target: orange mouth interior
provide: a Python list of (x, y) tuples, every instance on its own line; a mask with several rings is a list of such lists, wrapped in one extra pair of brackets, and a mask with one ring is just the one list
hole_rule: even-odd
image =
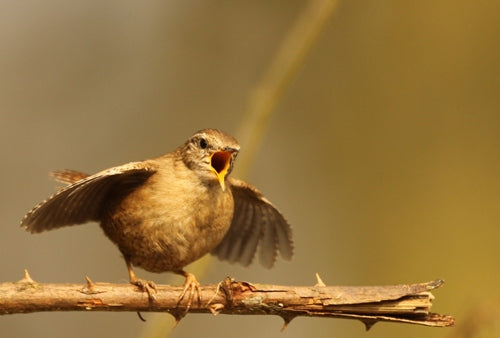
[(214, 153), (211, 157), (211, 166), (220, 184), (223, 191), (225, 191), (225, 177), (230, 166), (231, 153), (226, 151), (221, 151)]
[(213, 154), (211, 158), (211, 165), (214, 170), (220, 175), (221, 174), (225, 174), (229, 166), (231, 157), (231, 153), (226, 151), (221, 151)]

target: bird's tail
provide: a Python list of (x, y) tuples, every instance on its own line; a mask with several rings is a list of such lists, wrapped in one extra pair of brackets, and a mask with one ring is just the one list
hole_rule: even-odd
[(89, 175), (85, 173), (80, 172), (73, 170), (66, 169), (62, 170), (54, 171), (50, 172), (50, 176), (57, 181), (63, 183), (67, 184), (71, 184), (88, 177)]

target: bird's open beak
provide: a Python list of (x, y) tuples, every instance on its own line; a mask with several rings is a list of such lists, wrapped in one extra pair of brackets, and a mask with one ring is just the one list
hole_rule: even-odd
[(231, 162), (232, 152), (230, 151), (219, 151), (214, 153), (211, 157), (211, 164), (212, 170), (216, 176), (220, 184), (223, 191), (225, 191), (225, 177), (230, 167)]

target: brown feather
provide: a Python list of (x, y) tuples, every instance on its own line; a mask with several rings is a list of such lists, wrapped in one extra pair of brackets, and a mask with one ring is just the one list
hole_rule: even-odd
[(260, 248), (260, 261), (262, 265), (268, 268), (273, 266), (278, 250), (284, 259), (291, 259), (293, 252), (292, 233), (290, 225), (276, 208), (256, 189), (244, 182), (233, 178), (228, 178), (227, 182), (231, 189), (234, 200), (234, 213), (232, 222), (229, 230), (222, 241), (211, 253), (215, 255), (220, 259), (232, 262), (237, 261), (244, 265), (250, 264), (257, 250), (258, 245)]
[(66, 169), (62, 170), (52, 171), (50, 174), (51, 177), (57, 181), (62, 183), (71, 184), (84, 179), (90, 176), (88, 174), (69, 169)]
[(75, 175), (71, 172), (67, 171), (55, 172), (54, 177), (58, 180), (69, 183), (78, 177), (83, 178), (61, 189), (56, 193), (32, 209), (21, 221), (21, 225), (31, 232), (36, 233), (64, 226), (79, 224), (91, 221), (99, 221), (102, 209), (110, 193), (120, 193), (125, 194), (135, 187), (145, 182), (147, 178), (155, 172), (154, 168), (147, 167), (144, 163), (137, 162), (127, 164), (109, 169), (84, 178), (84, 174)]

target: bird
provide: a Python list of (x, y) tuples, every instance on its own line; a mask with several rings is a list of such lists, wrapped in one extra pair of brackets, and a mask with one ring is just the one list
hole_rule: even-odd
[(173, 151), (158, 157), (117, 166), (90, 175), (72, 170), (55, 171), (50, 174), (55, 180), (67, 184), (51, 196), (31, 209), (21, 221), (21, 226), (31, 233), (37, 233), (62, 227), (93, 222), (98, 222), (105, 235), (117, 246), (125, 261), (130, 282), (155, 300), (156, 283), (136, 277), (133, 266), (155, 273), (170, 272), (184, 276), (185, 280), (179, 303), (189, 291), (188, 307), (196, 291), (201, 302), (200, 285), (195, 276), (183, 268), (209, 252), (223, 260), (248, 266), (258, 253), (260, 262), (264, 267), (271, 268), (275, 262), (278, 252), (284, 260), (291, 260), (293, 253), (292, 227), (278, 209), (253, 186), (241, 180), (230, 177), (240, 146), (235, 138), (217, 129), (202, 129), (193, 134), (187, 141)]

